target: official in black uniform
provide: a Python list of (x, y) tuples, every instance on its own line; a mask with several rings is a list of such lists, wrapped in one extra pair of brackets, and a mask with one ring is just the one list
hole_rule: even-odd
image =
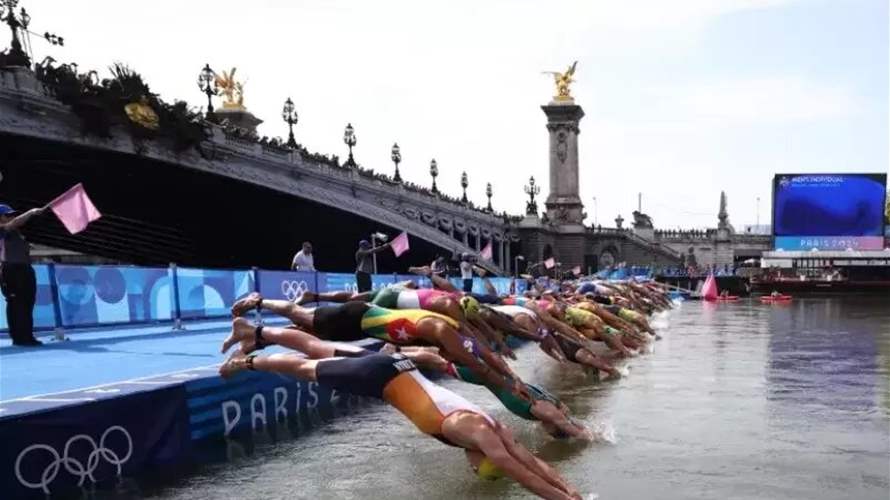
[(19, 215), (10, 205), (0, 204), (0, 289), (7, 302), (7, 320), (13, 344), (19, 346), (38, 346), (43, 344), (33, 336), (33, 310), (36, 300), (36, 280), (35, 273), (31, 265), (29, 245), (18, 230), (34, 217), (42, 214), (45, 209), (37, 207)]

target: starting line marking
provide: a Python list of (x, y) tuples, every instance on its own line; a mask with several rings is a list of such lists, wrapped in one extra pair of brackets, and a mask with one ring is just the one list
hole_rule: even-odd
[(53, 398), (53, 396), (75, 393), (83, 393), (92, 390), (124, 384), (135, 384), (154, 385), (166, 383), (175, 383), (175, 381), (149, 381), (149, 379), (154, 379), (164, 377), (175, 377), (181, 379), (193, 378), (199, 376), (198, 374), (188, 374), (188, 372), (219, 367), (220, 363), (192, 368), (170, 372), (150, 375), (127, 380), (123, 380), (91, 386), (57, 392), (33, 395), (24, 397), (6, 400), (0, 400), (0, 404), (21, 401), (56, 401), (60, 402), (84, 400), (87, 401), (95, 401), (94, 398), (67, 399), (59, 398)]

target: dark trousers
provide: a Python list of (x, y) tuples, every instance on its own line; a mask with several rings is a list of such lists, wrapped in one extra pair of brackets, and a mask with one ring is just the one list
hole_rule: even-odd
[(355, 275), (356, 279), (358, 293), (368, 292), (372, 290), (372, 279), (370, 274), (365, 272), (357, 271)]
[(36, 277), (33, 268), (28, 264), (7, 264), (0, 265), (0, 289), (7, 302), (6, 310), (10, 336), (15, 343), (26, 342), (33, 339), (33, 310), (36, 300)]
[(463, 292), (467, 293), (471, 293), (472, 292), (473, 284), (473, 279), (471, 278), (469, 279), (463, 279), (463, 289), (462, 287)]

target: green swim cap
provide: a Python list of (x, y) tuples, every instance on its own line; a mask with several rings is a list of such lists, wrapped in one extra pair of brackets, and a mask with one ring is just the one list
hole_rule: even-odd
[(465, 296), (460, 299), (460, 304), (461, 308), (466, 316), (474, 316), (479, 314), (480, 306), (479, 302), (474, 298), (469, 296)]
[(483, 480), (494, 481), (504, 476), (503, 471), (499, 468), (487, 457), (483, 457), (478, 465), (476, 472), (478, 477)]

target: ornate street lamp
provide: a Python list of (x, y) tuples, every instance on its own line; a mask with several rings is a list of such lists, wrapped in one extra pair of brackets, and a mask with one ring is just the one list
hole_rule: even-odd
[(493, 193), (492, 189), (492, 185), (489, 181), (486, 186), (486, 195), (488, 199), (487, 210), (489, 212), (493, 212), (493, 209), (491, 203), (491, 198)]
[(392, 147), (391, 154), (391, 158), (395, 165), (394, 182), (402, 182), (399, 170), (399, 164), (401, 160), (400, 148), (397, 143), (394, 143)]
[(346, 164), (348, 166), (356, 166), (353, 155), (352, 148), (356, 145), (357, 141), (354, 129), (350, 123), (348, 123), (345, 129), (343, 138), (344, 142), (349, 148), (349, 155)]
[(525, 193), (529, 195), (530, 199), (527, 203), (526, 215), (538, 215), (538, 208), (537, 204), (535, 200), (535, 196), (539, 194), (541, 189), (540, 186), (536, 185), (536, 182), (533, 176), (531, 176), (528, 184), (524, 188)]
[(437, 163), (435, 159), (432, 159), (430, 163), (430, 168), (429, 172), (432, 178), (432, 193), (438, 193), (436, 182), (436, 178), (439, 174)]
[(463, 190), (463, 194), (461, 200), (464, 203), (468, 203), (468, 199), (466, 194), (466, 190), (468, 186), (468, 177), (466, 172), (464, 171), (461, 176), (461, 185)]
[(205, 67), (200, 72), (197, 81), (198, 86), (202, 93), (206, 94), (208, 102), (206, 117), (209, 121), (212, 117), (214, 110), (212, 103), (212, 96), (218, 95), (219, 91), (216, 82), (216, 74), (209, 66), (209, 64), (205, 64)]
[(12, 66), (30, 66), (30, 57), (24, 52), (20, 37), (19, 32), (27, 30), (31, 18), (23, 7), (21, 8), (18, 17), (15, 13), (15, 9), (18, 4), (18, 0), (0, 0), (0, 21), (6, 22), (12, 33), (11, 49), (6, 56), (6, 64)]
[(293, 132), (293, 127), (298, 121), (298, 114), (290, 97), (285, 102), (282, 109), (282, 119), (289, 125), (289, 135), (287, 143), (288, 147), (292, 148), (296, 148), (297, 146)]

